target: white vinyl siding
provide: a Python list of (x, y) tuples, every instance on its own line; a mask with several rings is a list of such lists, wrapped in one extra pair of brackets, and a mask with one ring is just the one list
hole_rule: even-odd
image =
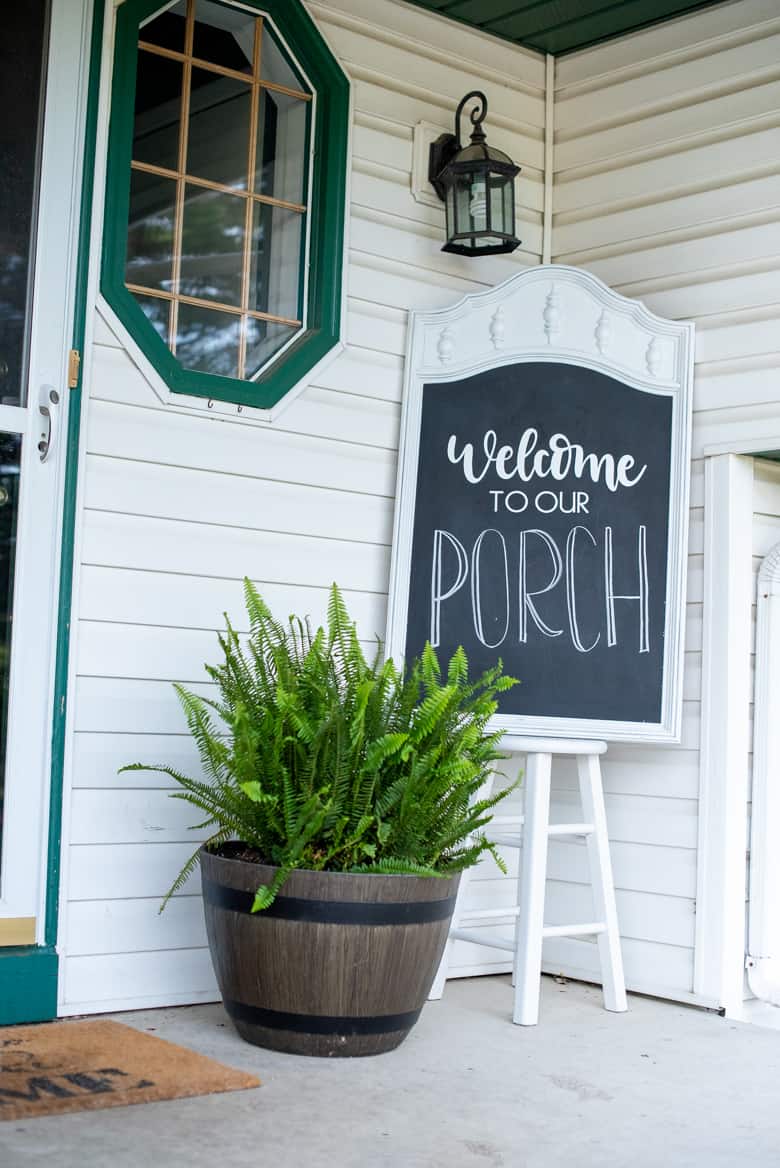
[[(208, 999), (216, 995), (195, 881), (158, 917), (160, 897), (194, 846), (186, 805), (169, 799), (162, 775), (115, 773), (128, 761), (167, 761), (185, 770), (197, 765), (170, 682), (203, 685), (202, 663), (213, 659), (223, 609), (242, 627), (241, 577), (253, 576), (279, 616), (295, 611), (322, 618), (328, 584), (337, 579), (366, 639), (384, 630), (407, 310), (442, 307), (540, 260), (542, 234), (545, 59), (394, 0), (337, 0), (308, 8), (353, 82), (353, 111), (346, 348), (270, 426), (164, 406), (108, 322), (97, 317), (86, 413), (74, 647), (77, 677), (71, 700), (71, 754), (63, 863), (63, 1013)], [(556, 61), (553, 259), (582, 266), (662, 315), (697, 321), (697, 353), (683, 735), (680, 747), (611, 746), (603, 766), (628, 988), (684, 1000), (692, 996), (697, 866), (703, 575), (704, 450), (712, 443), (754, 438), (778, 412), (780, 137), (778, 128), (780, 20), (776, 0), (737, 0)], [(472, 87), (488, 93), (488, 138), (523, 167), (516, 192), (523, 246), (514, 256), (474, 260), (442, 254), (443, 210), (415, 200), (411, 192), (414, 126), (422, 120), (450, 131), (456, 102)], [(551, 842), (547, 910), (549, 924), (591, 918), (584, 848), (574, 841)], [(547, 970), (598, 979), (595, 945), (558, 938), (544, 945)], [(514, 884), (486, 860), (472, 883), (469, 906), (510, 904)], [(458, 943), (452, 967), (456, 975), (507, 969), (506, 954)], [(554, 818), (571, 820), (575, 783), (569, 763), (554, 770)]]
[[(330, 582), (337, 580), (366, 640), (384, 633), (407, 311), (445, 305), (541, 259), (544, 60), (403, 4), (342, 0), (334, 5), (311, 4), (310, 12), (353, 82), (351, 201), (348, 229), (346, 348), (270, 426), (185, 411), (161, 400), (109, 322), (97, 316), (89, 380), (79, 541), (70, 781), (65, 830), (62, 927), (64, 1013), (212, 999), (217, 995), (207, 949), (197, 878), (159, 915), (160, 898), (200, 837), (187, 831), (197, 815), (169, 797), (166, 777), (146, 772), (117, 776), (117, 768), (130, 761), (168, 762), (190, 772), (199, 767), (170, 683), (176, 679), (208, 692), (202, 663), (219, 658), (215, 635), (224, 611), (243, 629), (241, 578), (250, 574), (280, 617), (295, 612), (323, 619)], [(476, 87), (488, 93), (490, 137), (523, 167), (520, 192), (522, 250), (475, 264), (442, 253), (444, 212), (412, 198), (413, 126), (421, 120), (451, 130), (455, 106), (464, 92)]]
[[(556, 65), (553, 260), (587, 268), (623, 294), (640, 299), (660, 315), (696, 321), (696, 361), (683, 736), (679, 749), (611, 748), (603, 764), (628, 985), (683, 998), (692, 990), (698, 812), (703, 576), (703, 456), (708, 445), (758, 434), (780, 406), (778, 363), (780, 312), (780, 151), (778, 57), (780, 50), (780, 13), (774, 0), (744, 0), (712, 8), (557, 61)], [(577, 940), (547, 945), (547, 967), (596, 975), (595, 948)]]

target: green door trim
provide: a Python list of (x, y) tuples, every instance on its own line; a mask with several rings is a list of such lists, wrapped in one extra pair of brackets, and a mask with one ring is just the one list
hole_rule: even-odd
[[(307, 326), (290, 345), (255, 381), (184, 368), (155, 330), (125, 283), (139, 24), (160, 7), (161, 0), (127, 0), (118, 11), (112, 77), (102, 255), (101, 291), (123, 325), (171, 392), (270, 411), (340, 342), (350, 119), (350, 81), (301, 0), (245, 0), (244, 7), (265, 14), (289, 40), (294, 58), (310, 77), (316, 93), (316, 109), (311, 127), (311, 104), (307, 113), (307, 136), (313, 139), (311, 196), (307, 215), (310, 219), (308, 303)], [(301, 250), (301, 265), (306, 262), (305, 248)]]
[[(54, 698), (51, 749), (50, 800), (47, 850), (44, 945), (0, 949), (0, 1024), (42, 1021), (56, 1017), (58, 1000), (58, 956), (56, 950), (59, 902), (63, 784), (73, 582), (75, 521), (82, 392), (81, 369), (76, 387), (69, 390), (69, 400), (57, 618)], [(104, 14), (104, 0), (95, 0), (92, 17), (88, 90), (84, 132), (83, 170), (80, 203), (79, 235), (75, 279), (72, 348), (83, 354), (87, 319), (90, 248)]]

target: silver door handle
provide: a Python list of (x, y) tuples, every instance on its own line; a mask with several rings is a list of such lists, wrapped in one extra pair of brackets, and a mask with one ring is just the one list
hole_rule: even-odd
[(40, 392), (39, 411), (42, 418), (40, 438), (38, 442), (38, 447), (41, 463), (46, 461), (56, 441), (58, 417), (59, 392), (52, 385), (43, 385)]

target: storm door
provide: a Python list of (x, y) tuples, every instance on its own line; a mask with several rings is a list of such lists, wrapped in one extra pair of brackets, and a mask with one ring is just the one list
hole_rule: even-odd
[(53, 674), (57, 605), (60, 515), (65, 451), (63, 437), (70, 357), (71, 279), (77, 223), (73, 208), (81, 161), (77, 135), (80, 80), (76, 75), (84, 34), (82, 0), (29, 0), (6, 8), (0, 45), (0, 286), (0, 946), (30, 945), (41, 941), (45, 900)]

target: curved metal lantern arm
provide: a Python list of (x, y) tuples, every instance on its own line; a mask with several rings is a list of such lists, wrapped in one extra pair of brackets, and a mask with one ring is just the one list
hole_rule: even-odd
[(463, 97), (458, 105), (455, 116), (455, 131), (456, 149), (461, 150), (460, 127), (460, 121), (464, 108), (470, 100), (476, 99), (480, 102), (480, 106), (475, 106), (469, 114), (473, 129), (471, 140), (477, 142), (486, 140), (482, 126), (488, 110), (488, 103), (485, 94), (481, 91), (471, 91)]

